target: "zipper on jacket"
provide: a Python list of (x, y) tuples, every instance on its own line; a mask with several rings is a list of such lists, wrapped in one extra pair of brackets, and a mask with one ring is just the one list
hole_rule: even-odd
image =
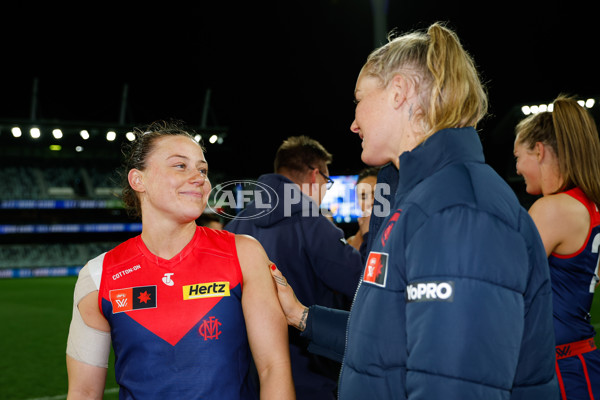
[(342, 362), (340, 370), (340, 375), (338, 380), (337, 399), (340, 400), (340, 395), (341, 381), (346, 357), (346, 353), (348, 345), (348, 337), (351, 314), (355, 301), (357, 295), (362, 283), (363, 278), (361, 273), (361, 277), (357, 286), (351, 305), (349, 313), (347, 322), (345, 339), (344, 352), (342, 359)]

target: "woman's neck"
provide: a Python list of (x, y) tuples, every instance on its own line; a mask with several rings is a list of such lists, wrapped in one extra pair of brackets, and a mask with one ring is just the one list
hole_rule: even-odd
[(555, 166), (550, 166), (546, 168), (542, 176), (542, 193), (544, 196), (554, 194), (562, 188), (564, 181), (558, 169), (558, 165)]
[(178, 254), (192, 239), (195, 233), (197, 225), (193, 221), (185, 225), (173, 227), (163, 226), (156, 226), (151, 224), (147, 226), (143, 223), (141, 238), (148, 249), (151, 253), (161, 258), (168, 260)]

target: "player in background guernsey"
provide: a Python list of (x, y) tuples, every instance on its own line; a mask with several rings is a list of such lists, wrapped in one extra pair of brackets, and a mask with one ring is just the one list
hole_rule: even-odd
[(270, 262), (261, 245), (251, 237), (197, 226), (195, 222), (206, 206), (211, 185), (207, 175), (208, 168), (202, 146), (179, 124), (160, 122), (136, 132), (136, 140), (131, 143), (125, 162), (123, 200), (142, 219), (142, 233), (92, 260), (81, 270), (75, 289), (73, 315), (67, 345), (68, 399), (103, 398), (110, 346), (114, 347), (116, 380), (120, 387), (119, 399), (254, 399), (254, 392), (249, 388), (248, 372), (252, 356), (260, 375), (260, 399), (295, 399), (290, 363), (286, 321), (278, 302), (269, 271)]
[(553, 309), (556, 344), (556, 367), (562, 399), (600, 399), (600, 353), (594, 342), (595, 331), (590, 322), (590, 311), (595, 290), (598, 284), (598, 266), (600, 243), (600, 146), (597, 128), (591, 114), (572, 98), (560, 95), (553, 103), (553, 110), (532, 115), (517, 124), (514, 148), (517, 172), (525, 178), (527, 193), (541, 196), (531, 207), (529, 212), (537, 226), (549, 259), (553, 292)]

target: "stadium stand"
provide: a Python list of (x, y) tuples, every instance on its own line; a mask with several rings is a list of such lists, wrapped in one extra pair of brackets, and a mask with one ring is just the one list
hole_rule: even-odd
[(136, 222), (127, 216), (118, 197), (119, 191), (114, 174), (115, 166), (109, 163), (103, 167), (64, 162), (54, 164), (37, 162), (29, 166), (4, 164), (0, 166), (0, 270), (5, 272), (0, 277), (36, 276), (31, 274), (9, 274), (6, 270), (37, 269), (63, 269), (67, 267), (81, 267), (90, 259), (110, 249), (128, 237), (137, 234)]

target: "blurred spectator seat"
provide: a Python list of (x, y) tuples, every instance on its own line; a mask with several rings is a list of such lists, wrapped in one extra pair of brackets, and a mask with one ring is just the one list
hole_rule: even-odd
[(77, 197), (87, 197), (87, 191), (80, 168), (74, 167), (47, 167), (42, 169), (43, 176), (46, 187), (46, 193), (51, 198), (63, 198), (67, 199)]
[(43, 198), (43, 177), (39, 169), (33, 167), (13, 166), (7, 167), (0, 167), (0, 199), (5, 200), (14, 200), (23, 199), (30, 200)]
[(118, 242), (88, 242), (90, 243), (54, 244), (20, 244), (0, 245), (0, 268), (35, 268), (52, 267), (83, 266), (86, 262), (102, 253), (107, 251), (118, 245)]

